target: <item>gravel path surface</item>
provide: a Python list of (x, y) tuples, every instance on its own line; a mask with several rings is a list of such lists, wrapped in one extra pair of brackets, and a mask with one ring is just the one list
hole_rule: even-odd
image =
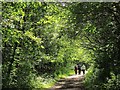
[(73, 75), (66, 78), (62, 79), (61, 79), (51, 88), (48, 90), (85, 90), (83, 84), (84, 75)]

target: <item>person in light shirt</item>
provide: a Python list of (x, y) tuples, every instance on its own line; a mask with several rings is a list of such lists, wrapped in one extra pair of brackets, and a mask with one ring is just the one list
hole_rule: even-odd
[(86, 68), (84, 64), (83, 64), (81, 68), (81, 69), (83, 73), (84, 75), (85, 73)]

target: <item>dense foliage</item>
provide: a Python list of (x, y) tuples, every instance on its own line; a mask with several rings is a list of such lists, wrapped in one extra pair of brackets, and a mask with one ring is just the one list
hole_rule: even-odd
[(75, 3), (72, 5), (71, 12), (72, 10), (74, 17), (75, 15), (73, 22), (75, 22), (76, 27), (75, 31), (81, 30), (82, 33), (79, 34), (82, 34), (78, 37), (83, 37), (84, 44), (83, 42), (81, 42), (85, 48), (86, 48), (90, 49), (94, 51), (94, 64), (88, 73), (87, 77), (86, 75), (86, 80), (87, 88), (93, 90), (93, 89), (98, 90), (104, 90), (102, 89), (109, 90), (118, 90), (120, 87), (120, 81), (119, 83), (120, 77), (120, 71), (119, 73), (120, 65), (120, 42), (120, 30), (119, 32), (120, 26), (120, 5), (119, 1), (118, 3), (113, 2), (115, 3)]
[[(3, 88), (42, 88), (43, 86), (43, 82), (46, 83), (45, 81), (49, 82), (49, 81), (53, 82), (52, 81), (48, 79), (43, 79), (48, 77), (53, 78), (59, 77), (59, 76), (64, 74), (68, 74), (72, 67), (74, 63), (83, 62), (89, 62), (91, 59), (90, 53), (85, 50), (82, 48), (80, 48), (79, 39), (74, 40), (73, 38), (69, 38), (72, 33), (68, 31), (73, 31), (70, 26), (72, 26), (68, 23), (69, 21), (69, 17), (71, 13), (66, 6), (65, 8), (63, 4), (64, 3), (56, 3), (34, 2), (3, 2), (2, 5), (2, 23), (1, 21), (2, 27), (2, 33), (3, 37), (2, 42), (2, 53), (3, 59), (2, 64), (3, 71), (2, 69), (3, 77)], [(87, 55), (89, 59), (86, 61), (85, 60), (87, 57)]]
[(2, 74), (3, 74), (2, 78), (3, 88), (43, 88), (44, 83), (53, 82), (55, 78), (59, 77), (61, 75), (68, 74), (70, 71), (73, 65), (79, 63), (79, 62), (86, 63), (87, 66), (91, 65), (85, 78), (85, 84), (87, 89), (96, 90), (104, 90), (102, 89), (111, 90), (116, 90), (120, 88), (120, 71), (119, 73), (120, 65), (120, 57), (119, 52), (120, 54), (120, 30), (119, 32), (120, 24), (120, 3), (62, 3), (58, 2), (58, 3), (34, 2), (2, 2), (2, 19), (1, 23), (2, 27)]

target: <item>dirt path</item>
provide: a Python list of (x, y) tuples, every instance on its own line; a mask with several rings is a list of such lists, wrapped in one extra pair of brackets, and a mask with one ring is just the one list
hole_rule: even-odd
[(73, 75), (71, 76), (70, 76), (64, 79), (60, 79), (51, 89), (48, 90), (85, 90), (83, 85), (83, 81), (84, 77), (83, 75)]

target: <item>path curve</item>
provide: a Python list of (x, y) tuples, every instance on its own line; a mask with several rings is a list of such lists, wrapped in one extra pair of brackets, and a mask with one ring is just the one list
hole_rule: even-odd
[(73, 75), (66, 78), (62, 79), (61, 79), (50, 89), (48, 90), (85, 90), (83, 85), (84, 75)]

